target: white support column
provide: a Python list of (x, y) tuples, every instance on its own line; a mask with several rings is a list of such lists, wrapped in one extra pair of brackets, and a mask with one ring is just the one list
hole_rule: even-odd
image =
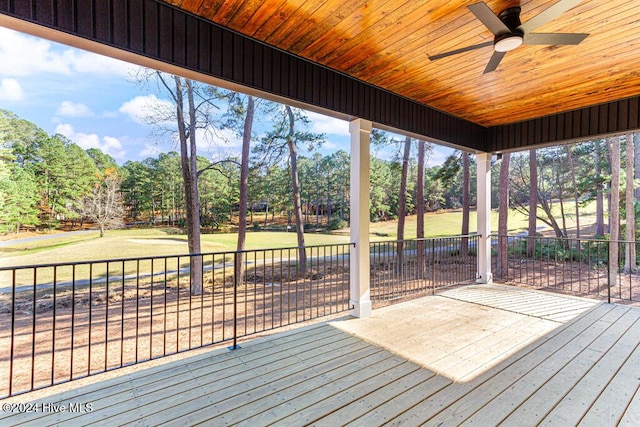
[(477, 221), (478, 243), (478, 249), (477, 253), (478, 259), (478, 272), (477, 283), (492, 283), (491, 260), (491, 157), (491, 153), (480, 153), (476, 155), (477, 163)]
[(357, 119), (350, 122), (349, 127), (351, 136), (350, 173), (350, 242), (355, 245), (350, 252), (350, 314), (356, 317), (367, 317), (371, 315), (372, 308), (370, 297), (370, 249), (369, 242), (370, 164), (370, 135), (372, 128), (372, 122), (361, 119)]

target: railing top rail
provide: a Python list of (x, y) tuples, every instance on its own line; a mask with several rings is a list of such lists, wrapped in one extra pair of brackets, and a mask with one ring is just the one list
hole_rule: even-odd
[(418, 238), (398, 240), (381, 240), (371, 241), (370, 244), (391, 243), (411, 242), (422, 241), (426, 241), (443, 240), (461, 238), (474, 238), (480, 236), (474, 233), (473, 234), (457, 235), (446, 236), (442, 236), (423, 238)]
[(503, 235), (496, 233), (492, 233), (491, 236), (496, 237), (517, 238), (528, 239), (532, 238), (534, 239), (557, 240), (571, 241), (598, 242), (603, 242), (610, 243), (608, 242), (619, 243), (627, 243), (640, 244), (640, 241), (614, 240), (606, 239), (584, 238), (567, 237), (545, 236), (535, 236), (531, 237), (527, 235), (517, 235), (511, 234)]
[(10, 266), (0, 267), (0, 271), (6, 271), (26, 269), (61, 267), (67, 266), (112, 263), (138, 261), (147, 261), (160, 259), (177, 258), (186, 258), (202, 256), (232, 256), (236, 254), (240, 254), (260, 252), (292, 251), (302, 249), (311, 249), (331, 247), (344, 247), (348, 246), (355, 247), (355, 243), (349, 242), (337, 243), (315, 245), (271, 248), (247, 249), (240, 251), (204, 252), (205, 253), (164, 255), (139, 257), (118, 258), (82, 261), (73, 261), (56, 263), (23, 265), (19, 266)]

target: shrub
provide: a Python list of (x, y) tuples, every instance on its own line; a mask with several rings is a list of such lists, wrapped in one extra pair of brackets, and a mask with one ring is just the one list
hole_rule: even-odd
[(335, 218), (330, 221), (330, 222), (328, 226), (328, 230), (337, 230), (342, 229), (348, 227), (348, 223), (344, 220), (339, 218)]

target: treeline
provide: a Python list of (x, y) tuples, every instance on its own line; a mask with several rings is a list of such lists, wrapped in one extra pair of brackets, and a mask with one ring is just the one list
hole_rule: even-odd
[(0, 231), (13, 231), (18, 233), (22, 227), (57, 228), (64, 220), (79, 221), (89, 219), (98, 224), (102, 230), (111, 223), (117, 223), (121, 220), (122, 204), (119, 194), (120, 180), (119, 169), (114, 159), (97, 149), (84, 150), (76, 144), (60, 135), (49, 135), (36, 125), (5, 110), (0, 110)]
[[(77, 227), (86, 221), (99, 225), (102, 230), (126, 223), (184, 226), (186, 208), (180, 154), (171, 152), (118, 166), (113, 158), (98, 149), (84, 150), (61, 135), (49, 135), (36, 125), (5, 110), (0, 110), (0, 232), (18, 232), (24, 228), (55, 228), (70, 222)], [(589, 235), (604, 236), (610, 233), (611, 185), (613, 175), (624, 176), (631, 170), (632, 180), (620, 179), (620, 217), (626, 217), (630, 206), (639, 211), (637, 181), (640, 177), (639, 137), (628, 135), (620, 138), (620, 168), (612, 168), (612, 142), (604, 139), (546, 148), (511, 154), (507, 177), (509, 205), (552, 229), (558, 237), (580, 236), (584, 206), (596, 202), (596, 221)], [(349, 154), (341, 150), (326, 156), (315, 149), (309, 156), (298, 156), (299, 189), (305, 228), (334, 229), (349, 226)], [(255, 229), (267, 228), (292, 221), (293, 209), (290, 165), (285, 155), (278, 161), (265, 162), (258, 152), (252, 152), (248, 176), (247, 221)], [(198, 157), (200, 214), (202, 226), (215, 229), (232, 227), (238, 224), (240, 176), (239, 159), (231, 158), (214, 163), (203, 157)], [(402, 144), (382, 132), (374, 132), (371, 164), (370, 212), (372, 221), (396, 220), (400, 214), (403, 160)], [(455, 151), (440, 165), (426, 168), (424, 174), (424, 198), (426, 211), (461, 208), (463, 197), (463, 155)], [(409, 145), (405, 199), (407, 215), (415, 214), (418, 206), (416, 140)], [(470, 205), (475, 205), (475, 157), (469, 156)], [(492, 205), (498, 208), (501, 163), (497, 161), (493, 175), (494, 189)], [(397, 153), (389, 160), (374, 155), (378, 147), (397, 147)], [(426, 144), (427, 159), (432, 154), (433, 146)]]
[[(640, 168), (640, 139), (638, 134), (627, 134), (570, 145), (557, 146), (513, 155), (509, 153), (504, 154), (500, 163), (498, 190), (500, 203), (499, 211), (497, 272), (499, 276), (506, 277), (508, 270), (507, 206), (511, 205), (529, 216), (528, 236), (536, 236), (537, 221), (543, 222), (552, 228), (556, 236), (565, 239), (569, 237), (590, 237), (607, 238), (613, 242), (636, 242), (638, 200), (637, 186)], [(609, 274), (609, 284), (617, 283), (619, 252), (619, 243), (608, 246)], [(637, 272), (636, 244), (626, 244), (624, 248), (624, 272)], [(596, 201), (595, 223), (592, 230), (585, 229), (581, 207)], [(580, 240), (563, 240), (565, 249), (575, 244), (575, 254), (580, 252)], [(536, 251), (534, 239), (528, 239), (526, 251), (530, 257)], [(568, 218), (573, 219), (575, 226), (571, 233), (568, 224)]]
[[(180, 155), (174, 151), (139, 161), (128, 161), (122, 167), (123, 177), (122, 192), (130, 221), (180, 226), (184, 225), (185, 204), (180, 165)], [(350, 161), (348, 152), (341, 150), (326, 156), (317, 151), (310, 156), (298, 156), (298, 168), (303, 217), (306, 229), (334, 229), (348, 227), (350, 195)], [(292, 192), (289, 166), (286, 160), (265, 166), (256, 155), (256, 164), (251, 165), (248, 178), (248, 222), (256, 229), (273, 227), (276, 220), (281, 224), (283, 215), (292, 222)], [(219, 228), (237, 223), (240, 171), (234, 158), (211, 167), (208, 159), (198, 158), (199, 170), (205, 170), (199, 177), (200, 216), (203, 227)], [(381, 159), (373, 156), (371, 160), (371, 221), (397, 219), (399, 211), (399, 193), (402, 165), (399, 159)], [(458, 154), (451, 157), (446, 164), (427, 168), (425, 175), (425, 198), (427, 211), (461, 207), (461, 173)], [(417, 166), (415, 159), (411, 159), (408, 180), (408, 214), (416, 214), (416, 196)], [(387, 144), (398, 144), (389, 139)], [(472, 191), (475, 201), (475, 184)]]
[[(594, 229), (588, 231), (591, 236), (605, 236), (611, 232), (612, 192), (619, 193), (619, 217), (627, 217), (627, 210), (632, 209), (635, 213), (640, 207), (637, 200), (640, 194), (637, 188), (640, 177), (639, 135), (628, 134), (620, 137), (593, 140), (574, 144), (557, 146), (511, 154), (508, 180), (510, 206), (525, 214), (533, 217), (552, 229), (557, 237), (579, 236), (585, 224), (581, 220), (585, 206), (595, 202), (596, 209)], [(612, 191), (612, 184), (616, 176), (619, 183), (618, 190)], [(497, 181), (499, 174), (497, 170), (493, 175), (496, 180), (495, 187), (499, 186)], [(574, 223), (576, 227), (568, 227), (570, 222)], [(624, 179), (629, 174), (631, 179)]]
[[(95, 148), (84, 150), (62, 135), (49, 135), (35, 124), (3, 109), (0, 113), (0, 232), (17, 232), (25, 228), (52, 229), (64, 224), (79, 226), (88, 221), (106, 229), (127, 223), (185, 226), (185, 201), (180, 155), (173, 151), (139, 161), (129, 161), (119, 167), (111, 156)], [(316, 150), (309, 156), (298, 156), (298, 175), (305, 228), (342, 228), (349, 224), (349, 154), (341, 150), (326, 156)], [(293, 206), (289, 164), (287, 160), (265, 162), (258, 152), (253, 154), (248, 177), (248, 221), (255, 229), (274, 226), (275, 220), (282, 224), (282, 215), (291, 220)], [(198, 156), (200, 215), (204, 227), (221, 228), (238, 223), (240, 170), (235, 157), (215, 163)], [(397, 218), (399, 211), (399, 192), (402, 166), (400, 158), (384, 159), (371, 156), (371, 219), (375, 222)], [(425, 176), (426, 188), (425, 195), (427, 210), (457, 208), (461, 206), (459, 166), (451, 157), (445, 165), (427, 168)], [(407, 213), (415, 213), (417, 169), (415, 160), (410, 160), (408, 183)], [(376, 133), (376, 145), (401, 146), (384, 134)]]

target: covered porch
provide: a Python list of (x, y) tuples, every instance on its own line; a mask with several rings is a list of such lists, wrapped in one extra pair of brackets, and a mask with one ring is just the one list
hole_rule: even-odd
[(61, 423), (117, 425), (195, 424), (292, 425), (376, 425), (380, 424), (439, 425), (532, 425), (542, 423), (554, 425), (637, 425), (640, 421), (640, 334), (636, 324), (640, 319), (640, 309), (631, 307), (498, 285), (471, 285), (442, 291), (434, 295), (378, 309), (368, 319), (338, 318), (243, 342), (238, 350), (210, 349), (172, 361), (170, 357), (153, 366), (142, 364), (101, 376), (43, 390), (28, 395), (9, 398), (2, 403), (15, 405), (15, 411), (4, 412), (0, 421), (13, 425), (45, 425)]
[[(322, 9), (328, 16), (301, 16), (283, 10), (280, 14), (253, 11), (248, 2), (236, 2), (235, 11), (255, 12), (255, 19), (277, 16), (306, 23), (292, 43), (271, 43), (240, 23), (225, 22), (221, 15), (242, 19), (243, 12), (207, 16), (208, 7), (198, 2), (184, 2), (184, 9), (156, 0), (123, 2), (97, 0), (0, 2), (0, 25), (187, 77), (324, 113), (351, 122), (351, 233), (348, 307), (355, 318), (339, 318), (243, 342), (238, 350), (204, 349), (182, 354), (4, 400), (2, 423), (36, 425), (64, 423), (117, 425), (194, 424), (298, 425), (373, 424), (494, 425), (640, 424), (639, 309), (491, 284), (490, 172), (492, 155), (533, 147), (624, 133), (640, 128), (639, 76), (633, 69), (640, 61), (632, 41), (638, 33), (613, 20), (603, 27), (599, 12), (606, 8), (626, 24), (638, 16), (620, 1), (613, 7), (589, 0), (574, 16), (582, 25), (552, 30), (592, 32), (585, 49), (531, 65), (531, 55), (523, 53), (520, 61), (489, 75), (482, 73), (489, 56), (474, 56), (463, 73), (452, 61), (432, 62), (423, 51), (424, 40), (433, 40), (439, 51), (467, 46), (467, 33), (486, 38), (481, 22), (456, 23), (468, 18), (467, 2), (452, 2), (438, 14), (443, 22), (425, 21), (418, 26), (426, 30), (406, 48), (407, 55), (391, 62), (385, 38), (368, 54), (369, 32), (347, 37), (333, 17), (353, 15), (348, 28), (360, 28), (359, 7), (339, 13), (340, 6)], [(461, 148), (477, 154), (478, 224), (476, 277), (481, 284), (438, 290), (437, 294), (372, 311), (371, 261), (368, 213), (370, 133), (374, 127)], [(358, 41), (341, 60), (325, 61), (293, 46), (301, 39), (311, 44), (345, 39)], [(387, 25), (384, 32), (401, 42), (415, 31)], [(415, 22), (432, 13), (433, 2), (415, 3), (422, 9), (413, 11)], [(436, 36), (446, 22), (458, 28), (455, 37), (443, 41)], [(533, 10), (547, 9), (541, 0), (526, 11), (532, 19)], [(582, 2), (558, 1), (564, 11)], [(505, 2), (493, 2), (496, 13), (508, 6)], [(394, 78), (387, 82), (378, 80), (384, 71)], [(388, 2), (403, 12), (405, 2)], [(320, 34), (304, 34), (304, 28), (321, 30)], [(548, 70), (544, 75), (526, 74), (530, 70)], [(377, 31), (374, 18), (368, 31)]]

